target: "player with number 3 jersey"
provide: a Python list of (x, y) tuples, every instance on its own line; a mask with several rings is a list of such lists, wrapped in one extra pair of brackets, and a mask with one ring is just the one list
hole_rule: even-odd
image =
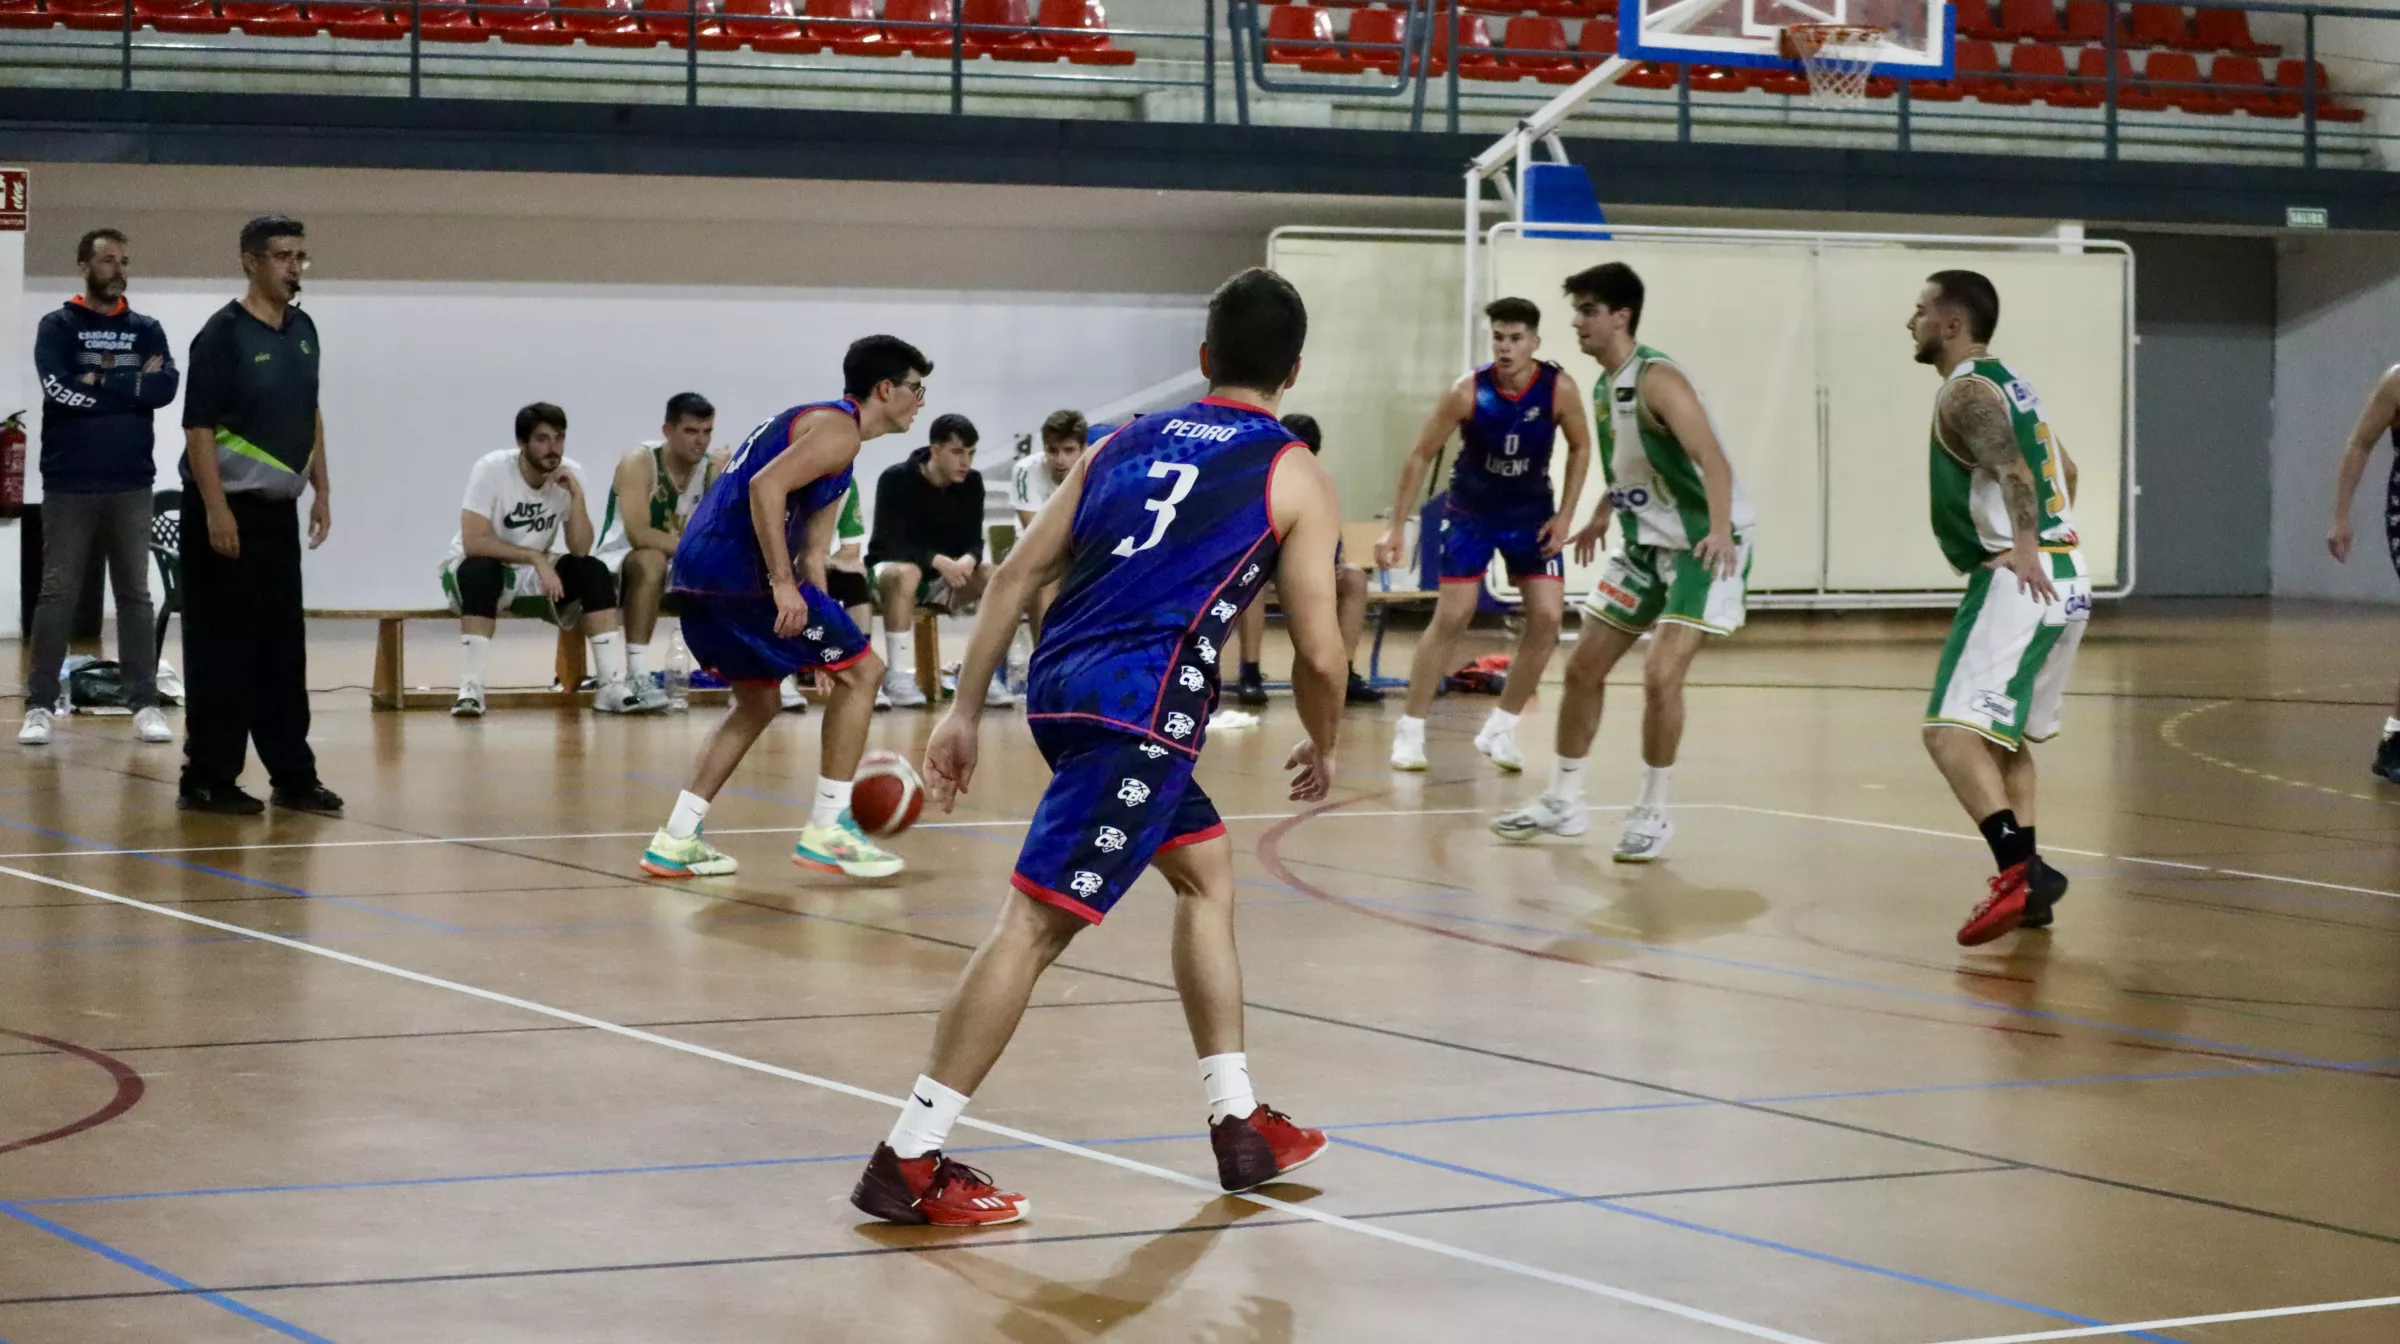
[(1251, 269), (1228, 280), (1212, 298), (1201, 360), (1212, 394), (1183, 408), (1137, 419), (1083, 455), (989, 584), (964, 661), (957, 698), (926, 747), (927, 796), (946, 810), (975, 774), (983, 693), (1031, 593), (1060, 581), (1031, 666), (1027, 720), (1052, 771), (1012, 878), (1013, 892), (941, 1014), (930, 1063), (851, 1196), (858, 1209), (893, 1223), (977, 1226), (1018, 1221), (1027, 1201), (941, 1154), (948, 1131), (1007, 1044), (1039, 976), (1081, 930), (1100, 921), (1146, 868), (1156, 868), (1176, 892), (1173, 967), (1197, 1055), (1222, 1186), (1242, 1191), (1320, 1156), (1327, 1140), (1256, 1101), (1244, 1052), (1240, 966), (1233, 935), (1233, 854), (1221, 820), (1191, 774), (1218, 691), (1220, 663), (1241, 611), (1269, 578), (1277, 583), (1295, 647), (1294, 690), (1307, 738), (1292, 754), (1294, 801), (1320, 800), (1329, 788), (1347, 665), (1335, 610), (1334, 556), (1340, 520), (1331, 477), (1276, 417), (1280, 399), (1297, 375), (1307, 316), (1297, 291), (1274, 272)]

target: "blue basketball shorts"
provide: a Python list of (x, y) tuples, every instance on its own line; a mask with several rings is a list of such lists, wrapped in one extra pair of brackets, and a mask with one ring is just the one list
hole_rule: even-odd
[(775, 634), (776, 605), (771, 595), (678, 592), (682, 634), (697, 665), (728, 682), (778, 682), (795, 673), (815, 669), (838, 672), (869, 654), (871, 643), (836, 600), (805, 580), (798, 587), (809, 609), (809, 624), (794, 638)]
[(1544, 557), (1539, 540), (1540, 524), (1520, 527), (1501, 527), (1462, 513), (1448, 512), (1444, 515), (1441, 535), (1439, 576), (1442, 583), (1481, 583), (1495, 554), (1501, 556), (1511, 583), (1520, 586), (1530, 579), (1548, 579), (1563, 582), (1563, 554)]
[(1192, 777), (1194, 757), (1142, 736), (1086, 722), (1032, 717), (1028, 725), (1054, 776), (1035, 811), (1011, 884), (1027, 896), (1098, 924), (1159, 853), (1223, 835), (1225, 828), (1214, 805)]

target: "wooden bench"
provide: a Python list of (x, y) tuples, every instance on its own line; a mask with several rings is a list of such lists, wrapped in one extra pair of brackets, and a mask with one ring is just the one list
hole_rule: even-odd
[[(378, 711), (448, 709), (455, 700), (455, 690), (407, 687), (405, 675), (404, 624), (412, 620), (458, 621), (458, 614), (446, 609), (318, 609), (306, 609), (308, 619), (373, 620), (378, 622), (376, 652), (370, 688), (371, 705)], [(543, 708), (588, 708), (590, 695), (578, 689), (587, 674), (585, 638), (578, 630), (558, 630), (554, 670), (558, 689), (487, 689), (486, 702), (488, 709)], [(724, 704), (728, 693), (722, 689), (691, 689), (686, 701), (694, 705)]]

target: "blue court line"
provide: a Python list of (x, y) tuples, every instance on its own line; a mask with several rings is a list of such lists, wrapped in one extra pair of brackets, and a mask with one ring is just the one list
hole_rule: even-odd
[[(1524, 1180), (1346, 1138), (1332, 1140), (1349, 1147), (1659, 1224), (1916, 1285), (2079, 1325), (2105, 1325), (2105, 1320), (1987, 1292), (1913, 1273), (1636, 1208), (1614, 1200), (1586, 1196)], [(2180, 1344), (2166, 1336), (2133, 1332), (2129, 1337), (2164, 1344)]]
[[(338, 897), (323, 895), (288, 885), (162, 855), (129, 853), (124, 856), (159, 865), (200, 873), (303, 898), (447, 932), (461, 932), (461, 926)], [(120, 847), (77, 835), (0, 816), (0, 826), (64, 840), (93, 849), (118, 852)]]
[(1990, 1011), (2264, 1058), (2304, 1066), (2359, 1074), (2377, 1067), (2373, 1062), (2332, 1061), (2263, 1047), (2248, 1046), (1960, 996), (1906, 988), (1638, 941), (1436, 910), (1423, 910), (1378, 898), (1342, 896), (1336, 900), (1435, 919), (1616, 947), (1913, 1000)]
[(0, 1202), (1, 1213), (186, 1294), (190, 1294), (283, 1336), (309, 1344), (334, 1344), (329, 1339), (220, 1293), (212, 1291), (113, 1246), (7, 1202)]

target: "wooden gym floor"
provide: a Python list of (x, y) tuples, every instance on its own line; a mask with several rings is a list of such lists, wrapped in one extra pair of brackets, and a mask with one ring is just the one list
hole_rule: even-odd
[[(1395, 778), (1382, 767), (1394, 706), (1352, 713), (1337, 799), (1292, 816), (1278, 767), (1295, 729), (1284, 698), (1259, 729), (1219, 734), (1201, 770), (1240, 851), (1251, 1054), (1264, 1098), (1337, 1136), (1333, 1152), (1264, 1204), (1215, 1194), (1188, 1044), (1167, 971), (1168, 899), (1153, 878), (1054, 970), (953, 1148), (1035, 1199), (1030, 1222), (977, 1235), (862, 1223), (845, 1195), (921, 1060), (935, 1010), (994, 910), (1043, 770), (1022, 732), (996, 712), (972, 805), (901, 840), (910, 872), (881, 888), (829, 883), (784, 862), (813, 776), (817, 717), (790, 719), (754, 753), (711, 819), (743, 875), (674, 886), (634, 872), (708, 717), (631, 721), (552, 713), (369, 715), (361, 690), (320, 695), (316, 742), (348, 817), (186, 818), (171, 808), (176, 751), (135, 745), (122, 721), (70, 720), (51, 749), (0, 753), (0, 1340), (13, 1343), (814, 1341), (1797, 1340), (1865, 1344), (2115, 1335), (2224, 1344), (2388, 1344), (2400, 1331), (2400, 800), (2365, 773), (2398, 658), (2400, 614), (2308, 606), (2152, 604), (2103, 612), (2082, 657), (2064, 738), (2042, 752), (2044, 847), (2076, 883), (2055, 930), (1962, 952), (1950, 935), (1980, 891), (1988, 862), (1918, 747), (1916, 725), (1940, 627), (1925, 619), (1765, 619), (1699, 662), (1670, 862), (1629, 872), (1605, 857), (1636, 776), (1633, 667), (1623, 670), (1591, 771), (1600, 814), (1583, 842), (1502, 846), (1481, 821), (1547, 778), (1550, 690), (1526, 723), (1527, 778), (1500, 779), (1468, 745), (1489, 700), (1441, 703), (1429, 776)], [(363, 681), (366, 630), (320, 628), (313, 681)], [(880, 715), (875, 741), (913, 754), (931, 718)], [(539, 634), (501, 642), (527, 673), (548, 663)]]

